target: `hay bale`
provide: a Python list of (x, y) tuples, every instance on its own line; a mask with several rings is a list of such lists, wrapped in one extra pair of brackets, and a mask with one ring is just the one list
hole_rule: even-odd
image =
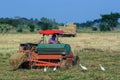
[(16, 53), (12, 55), (9, 60), (10, 66), (14, 69), (12, 70), (16, 70), (23, 62), (24, 61), (26, 60), (26, 53)]
[(60, 25), (59, 30), (63, 30), (65, 33), (66, 34), (75, 34), (76, 32), (76, 25), (71, 23), (70, 22), (68, 26), (63, 25), (65, 26), (61, 26)]

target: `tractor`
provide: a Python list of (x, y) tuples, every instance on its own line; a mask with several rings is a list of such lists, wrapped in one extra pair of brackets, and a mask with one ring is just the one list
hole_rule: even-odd
[(38, 68), (51, 67), (49, 68), (55, 67), (59, 68), (63, 70), (68, 69), (74, 65), (78, 64), (79, 63), (79, 59), (78, 55), (74, 55), (71, 49), (71, 46), (68, 44), (60, 43), (60, 42), (57, 44), (51, 44), (45, 43), (45, 39), (46, 35), (57, 35), (57, 41), (60, 34), (61, 36), (63, 33), (63, 31), (59, 30), (42, 30), (38, 32), (41, 34), (39, 35), (43, 35), (42, 40), (43, 38), (42, 43), (37, 44), (33, 43), (21, 43), (19, 47), (18, 53), (12, 55), (10, 58), (9, 63), (10, 61), (10, 66), (15, 70), (19, 68)]

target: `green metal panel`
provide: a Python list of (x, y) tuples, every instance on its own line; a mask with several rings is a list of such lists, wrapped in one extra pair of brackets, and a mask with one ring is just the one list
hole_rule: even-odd
[(68, 55), (71, 50), (71, 48), (69, 44), (38, 44), (38, 46), (36, 48), (39, 54), (60, 54), (62, 52), (66, 52), (66, 55), (67, 53)]

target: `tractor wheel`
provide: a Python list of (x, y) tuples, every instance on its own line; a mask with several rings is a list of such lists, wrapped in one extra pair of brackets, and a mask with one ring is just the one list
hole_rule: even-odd
[(61, 70), (65, 70), (69, 68), (70, 67), (70, 63), (65, 59), (64, 61), (64, 59), (60, 61), (60, 68)]
[(31, 62), (25, 61), (27, 62), (23, 62), (20, 66), (19, 68), (28, 69), (32, 69), (36, 68), (36, 65), (35, 67), (33, 62)]
[(28, 61), (24, 62), (20, 65), (20, 67), (18, 68), (26, 69), (30, 68), (29, 63)]

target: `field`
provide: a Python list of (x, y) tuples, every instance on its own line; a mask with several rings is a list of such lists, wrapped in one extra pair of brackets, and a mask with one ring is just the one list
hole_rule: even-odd
[[(76, 37), (60, 37), (59, 41), (61, 41), (61, 43), (67, 43), (71, 45), (72, 49), (72, 51), (76, 54), (77, 51), (79, 54), (81, 64), (87, 67), (89, 69), (85, 72), (83, 72), (80, 66), (75, 66), (67, 70), (62, 71), (60, 70), (56, 70), (58, 71), (54, 72), (50, 69), (46, 72), (43, 72), (43, 69), (21, 69), (14, 71), (12, 71), (9, 65), (9, 58), (12, 54), (17, 53), (17, 51), (19, 48), (19, 44), (22, 43), (29, 42), (33, 42), (33, 43), (37, 41), (41, 38), (41, 35), (39, 34), (6, 34), (4, 35), (0, 34), (0, 80), (119, 80), (120, 78), (120, 33), (81, 33), (76, 35), (78, 36)], [(99, 64), (101, 64), (104, 66), (105, 70), (106, 71), (103, 71), (100, 69)], [(49, 37), (50, 36), (47, 36), (47, 40)]]

